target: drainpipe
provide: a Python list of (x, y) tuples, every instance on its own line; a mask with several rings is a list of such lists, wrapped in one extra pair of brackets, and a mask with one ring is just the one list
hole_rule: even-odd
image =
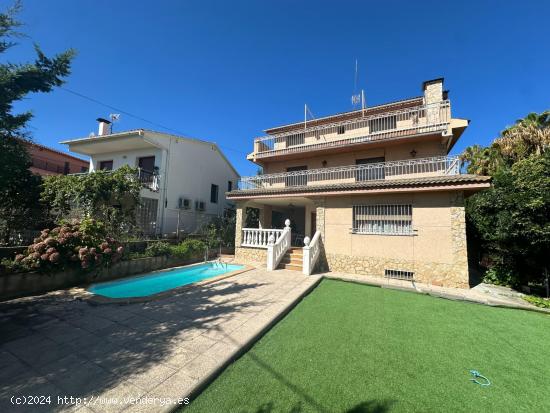
[(168, 179), (169, 161), (170, 151), (172, 143), (172, 138), (170, 138), (169, 149), (163, 149), (166, 158), (165, 164), (163, 184), (163, 188), (161, 194), (160, 201), (162, 202), (161, 217), (161, 222), (160, 229), (161, 227), (160, 235), (164, 234), (164, 230), (165, 212), (167, 207), (166, 202), (167, 202), (166, 197), (166, 191)]

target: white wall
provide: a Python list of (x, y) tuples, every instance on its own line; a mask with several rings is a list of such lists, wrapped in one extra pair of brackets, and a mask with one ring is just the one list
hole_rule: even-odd
[[(161, 134), (153, 134), (146, 137), (167, 149), (169, 154), (167, 168), (161, 180), (161, 193), (166, 185), (164, 199), (166, 203), (166, 208), (164, 212), (164, 233), (175, 232), (177, 227), (179, 198), (186, 198), (191, 200), (191, 209), (180, 211), (180, 228), (188, 232), (192, 232), (199, 226), (213, 217), (223, 214), (224, 210), (231, 202), (226, 201), (225, 194), (228, 188), (228, 181), (232, 180), (233, 188), (236, 188), (238, 176), (222, 156), (215, 145), (200, 142), (196, 142)], [(218, 203), (210, 202), (211, 184), (218, 185)], [(195, 200), (203, 201), (205, 205), (205, 212), (195, 211)]]
[[(144, 188), (140, 196), (159, 199), (159, 207), (157, 229), (163, 233), (171, 233), (176, 232), (179, 216), (180, 228), (187, 232), (193, 232), (203, 223), (215, 216), (220, 216), (231, 203), (226, 200), (225, 193), (228, 189), (228, 181), (232, 180), (233, 190), (237, 186), (238, 176), (222, 156), (215, 145), (148, 131), (143, 136), (149, 141), (156, 144), (159, 148), (141, 149), (97, 155), (93, 155), (90, 162), (91, 171), (98, 169), (101, 161), (113, 160), (113, 169), (117, 169), (124, 165), (136, 167), (139, 157), (150, 156), (155, 156), (155, 166), (159, 167), (160, 181), (160, 188), (157, 193)], [(190, 199), (191, 203), (190, 209), (180, 211), (178, 207), (180, 197)], [(211, 184), (218, 185), (218, 203), (210, 202)], [(195, 200), (203, 201), (205, 205), (205, 211), (195, 211)]]

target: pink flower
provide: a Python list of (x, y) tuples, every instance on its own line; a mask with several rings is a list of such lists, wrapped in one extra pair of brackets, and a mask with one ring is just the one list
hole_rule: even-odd
[(33, 259), (37, 259), (36, 260), (41, 258), (41, 254), (39, 252), (35, 252), (31, 254), (31, 256)]
[(22, 254), (17, 254), (15, 258), (15, 261), (19, 262), (24, 258), (26, 257)]
[(49, 258), (50, 262), (55, 263), (57, 263), (59, 261), (60, 257), (60, 253), (59, 252), (55, 252), (51, 254)]
[(40, 258), (41, 260), (45, 261), (49, 260), (49, 254), (45, 253), (41, 255)]
[(49, 247), (46, 251), (46, 253), (51, 254), (57, 251), (56, 250), (56, 249), (52, 247), (50, 249)]
[(96, 248), (92, 247), (92, 249), (91, 247), (89, 251), (92, 255), (96, 254)]
[(116, 251), (117, 251), (118, 254), (122, 254), (124, 252), (124, 248), (123, 246), (119, 246)]
[(89, 262), (87, 261), (82, 261), (81, 263), (81, 267), (85, 269), (89, 267)]

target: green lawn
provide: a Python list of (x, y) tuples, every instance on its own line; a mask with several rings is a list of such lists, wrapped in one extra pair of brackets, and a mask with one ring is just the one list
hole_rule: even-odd
[[(325, 280), (246, 354), (231, 366), (195, 400), (186, 408), (184, 412), (405, 412), (418, 411), (457, 412), (537, 412), (550, 411), (550, 316), (526, 311), (496, 308), (435, 298), (417, 294), (329, 280)], [(470, 383), (469, 369), (477, 369), (494, 383), (489, 388)]]

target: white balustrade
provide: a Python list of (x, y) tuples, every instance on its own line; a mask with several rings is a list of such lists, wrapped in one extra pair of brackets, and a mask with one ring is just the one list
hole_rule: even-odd
[(303, 258), (303, 275), (311, 275), (313, 271), (320, 254), (321, 242), (320, 237), (321, 233), (317, 230), (311, 241), (309, 237), (304, 237)]
[(281, 235), (276, 241), (274, 236), (271, 236), (268, 243), (267, 252), (267, 270), (272, 271), (276, 269), (285, 253), (291, 246), (291, 234), (290, 221), (288, 218), (285, 222), (285, 227), (282, 231)]
[(284, 230), (282, 229), (272, 229), (250, 228), (242, 228), (242, 239), (241, 246), (245, 247), (262, 248), (267, 248), (270, 236), (273, 236), (275, 240), (279, 239)]

